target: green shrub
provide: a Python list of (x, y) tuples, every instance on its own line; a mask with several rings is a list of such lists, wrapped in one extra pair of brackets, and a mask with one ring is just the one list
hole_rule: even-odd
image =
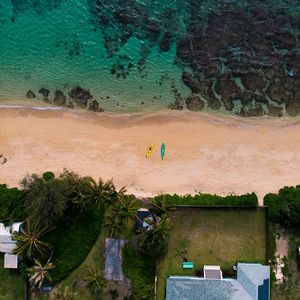
[[(180, 196), (176, 194), (172, 195), (168, 194), (164, 195), (165, 197), (165, 205), (189, 205), (212, 206), (233, 206), (254, 207), (258, 207), (258, 199), (256, 193), (250, 193), (252, 194), (238, 195), (220, 196), (216, 195), (206, 194), (197, 194), (193, 196), (191, 195)], [(156, 196), (159, 197), (161, 196)]]
[(279, 222), (280, 220), (279, 206), (278, 205), (279, 198), (278, 194), (272, 193), (268, 193), (270, 194), (265, 195), (264, 200), (264, 205), (269, 207), (268, 208), (269, 218), (270, 220)]
[(23, 191), (19, 190), (16, 188), (8, 188), (6, 184), (1, 184), (0, 187), (0, 221), (6, 223), (4, 224), (8, 224), (14, 221), (23, 221), (27, 216), (26, 211), (25, 213), (24, 198), (25, 194)]
[(54, 246), (53, 256), (51, 261), (56, 267), (52, 270), (50, 272), (53, 284), (57, 283), (68, 276), (71, 271), (78, 267), (88, 254), (99, 236), (104, 215), (104, 209), (92, 206), (84, 212), (74, 214), (63, 218), (59, 222), (55, 223), (57, 227), (45, 237), (45, 240)]
[(269, 263), (271, 267), (270, 270), (270, 284), (272, 288), (274, 284), (276, 284), (275, 266), (276, 264), (276, 233), (275, 235), (276, 230), (274, 225), (276, 224), (272, 223), (270, 224), (269, 237)]
[(269, 209), (269, 217), (270, 221), (278, 222), (284, 225), (291, 227), (300, 225), (300, 184), (295, 187), (285, 187), (280, 189), (278, 194), (271, 194), (273, 193), (267, 194), (264, 198), (264, 203)]
[(127, 244), (123, 247), (122, 256), (122, 265), (125, 276), (129, 278), (132, 282), (133, 288), (133, 300), (144, 300), (153, 299), (154, 288), (155, 270), (155, 259), (143, 254), (138, 253), (131, 245)]
[(48, 181), (55, 178), (55, 176), (53, 172), (49, 171), (48, 171), (44, 173), (43, 174), (42, 176), (45, 181)]
[(62, 217), (75, 209), (74, 199), (78, 194), (83, 194), (87, 177), (82, 177), (75, 173), (65, 170), (56, 178), (50, 178), (55, 175), (50, 172), (43, 173), (43, 177), (40, 177), (35, 174), (25, 177), (22, 181), (22, 185), (26, 193), (25, 200), (25, 206), (31, 222), (44, 226), (51, 226), (57, 222)]

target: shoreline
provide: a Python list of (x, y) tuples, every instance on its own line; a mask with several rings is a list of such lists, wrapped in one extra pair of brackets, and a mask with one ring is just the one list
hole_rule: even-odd
[[(128, 113), (124, 114), (106, 113), (96, 113), (64, 109), (60, 110), (39, 110), (28, 108), (0, 108), (0, 154), (7, 158), (7, 162), (0, 165), (0, 182), (16, 187), (26, 174), (36, 173), (40, 174), (49, 170), (57, 174), (65, 168), (77, 172), (81, 175), (90, 175), (96, 179), (101, 176), (104, 180), (113, 178), (117, 189), (127, 184), (127, 191), (139, 197), (146, 197), (161, 193), (194, 194), (199, 192), (226, 195), (232, 193), (239, 194), (257, 192), (260, 204), (264, 195), (269, 192), (276, 192), (285, 185), (294, 185), (299, 183), (300, 177), (297, 172), (300, 167), (300, 138), (298, 134), (300, 127), (300, 118), (283, 117), (279, 118), (266, 117), (258, 118), (243, 118), (236, 116), (184, 111), (162, 111), (155, 113)], [(159, 151), (161, 142), (166, 142), (166, 159), (162, 162)], [(153, 154), (149, 159), (145, 158), (146, 149), (152, 142), (155, 146)]]

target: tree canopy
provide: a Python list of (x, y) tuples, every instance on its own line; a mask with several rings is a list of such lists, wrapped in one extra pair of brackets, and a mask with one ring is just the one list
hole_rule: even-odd
[(66, 170), (57, 178), (51, 176), (45, 175), (51, 172), (45, 172), (41, 178), (35, 174), (33, 174), (23, 179), (22, 185), (26, 194), (25, 197), (25, 206), (31, 222), (44, 226), (49, 226), (54, 223), (67, 212), (67, 210), (71, 211), (75, 199), (78, 194), (85, 194), (86, 186), (87, 183), (90, 179), (90, 177), (82, 177), (74, 173)]
[(8, 224), (14, 221), (20, 221), (24, 220), (27, 216), (26, 212), (25, 211), (24, 198), (25, 194), (24, 191), (20, 190), (16, 188), (8, 188), (6, 184), (1, 184), (0, 187), (0, 221), (6, 223), (4, 224)]
[(269, 209), (269, 216), (270, 220), (281, 223), (284, 225), (292, 227), (300, 225), (300, 185), (293, 187), (285, 187), (279, 190), (278, 194), (271, 193), (267, 194), (264, 198), (264, 203)]
[(37, 256), (43, 256), (47, 250), (49, 250), (52, 246), (48, 243), (39, 239), (43, 236), (54, 229), (52, 228), (42, 228), (38, 225), (32, 224), (27, 220), (24, 229), (21, 230), (21, 233), (11, 235), (13, 240), (17, 241), (17, 247), (14, 251), (14, 254), (18, 255), (21, 259), (25, 258), (31, 260)]

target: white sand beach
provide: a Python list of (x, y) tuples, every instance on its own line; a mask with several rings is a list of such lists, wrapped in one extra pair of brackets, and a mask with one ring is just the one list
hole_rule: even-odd
[[(285, 185), (295, 185), (300, 183), (300, 118), (243, 118), (231, 116), (223, 116), (201, 113), (169, 111), (153, 114), (112, 115), (104, 113), (98, 114), (65, 110), (55, 111), (24, 108), (16, 109), (2, 109), (0, 111), (0, 154), (7, 158), (7, 162), (0, 165), (0, 182), (13, 186), (18, 186), (21, 179), (28, 174), (35, 173), (40, 174), (49, 169), (57, 174), (65, 168), (86, 175), (108, 179), (113, 178), (115, 185), (119, 188), (126, 185), (128, 191), (142, 197), (164, 192), (181, 194), (202, 192), (225, 195), (231, 193), (240, 194), (254, 191), (258, 194), (261, 205), (263, 196), (269, 192), (276, 192)], [(150, 143), (154, 143), (154, 151), (150, 158), (145, 159), (145, 153)], [(163, 162), (160, 157), (160, 146), (163, 141), (166, 145), (166, 156)]]

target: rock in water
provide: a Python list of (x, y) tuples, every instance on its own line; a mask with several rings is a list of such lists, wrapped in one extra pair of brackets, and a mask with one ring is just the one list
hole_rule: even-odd
[(204, 102), (199, 98), (201, 97), (195, 96), (191, 96), (186, 99), (186, 104), (188, 109), (194, 111), (198, 111), (202, 110), (204, 106)]
[(90, 111), (97, 112), (104, 112), (104, 109), (100, 107), (99, 108), (99, 103), (95, 100), (94, 100), (89, 104), (88, 108)]
[(43, 97), (47, 98), (50, 92), (49, 89), (43, 87), (43, 88), (40, 89), (39, 92), (40, 93), (44, 96)]
[(93, 97), (90, 93), (89, 91), (84, 89), (79, 86), (77, 86), (71, 90), (69, 94), (69, 95), (73, 100), (79, 104), (86, 106), (89, 99), (93, 99)]
[(36, 98), (36, 95), (34, 93), (34, 91), (33, 93), (30, 89), (28, 92), (27, 90), (26, 97), (29, 99)]
[(65, 105), (66, 101), (66, 97), (63, 93), (62, 91), (58, 90), (55, 91), (55, 96), (53, 102), (53, 104), (61, 106)]

